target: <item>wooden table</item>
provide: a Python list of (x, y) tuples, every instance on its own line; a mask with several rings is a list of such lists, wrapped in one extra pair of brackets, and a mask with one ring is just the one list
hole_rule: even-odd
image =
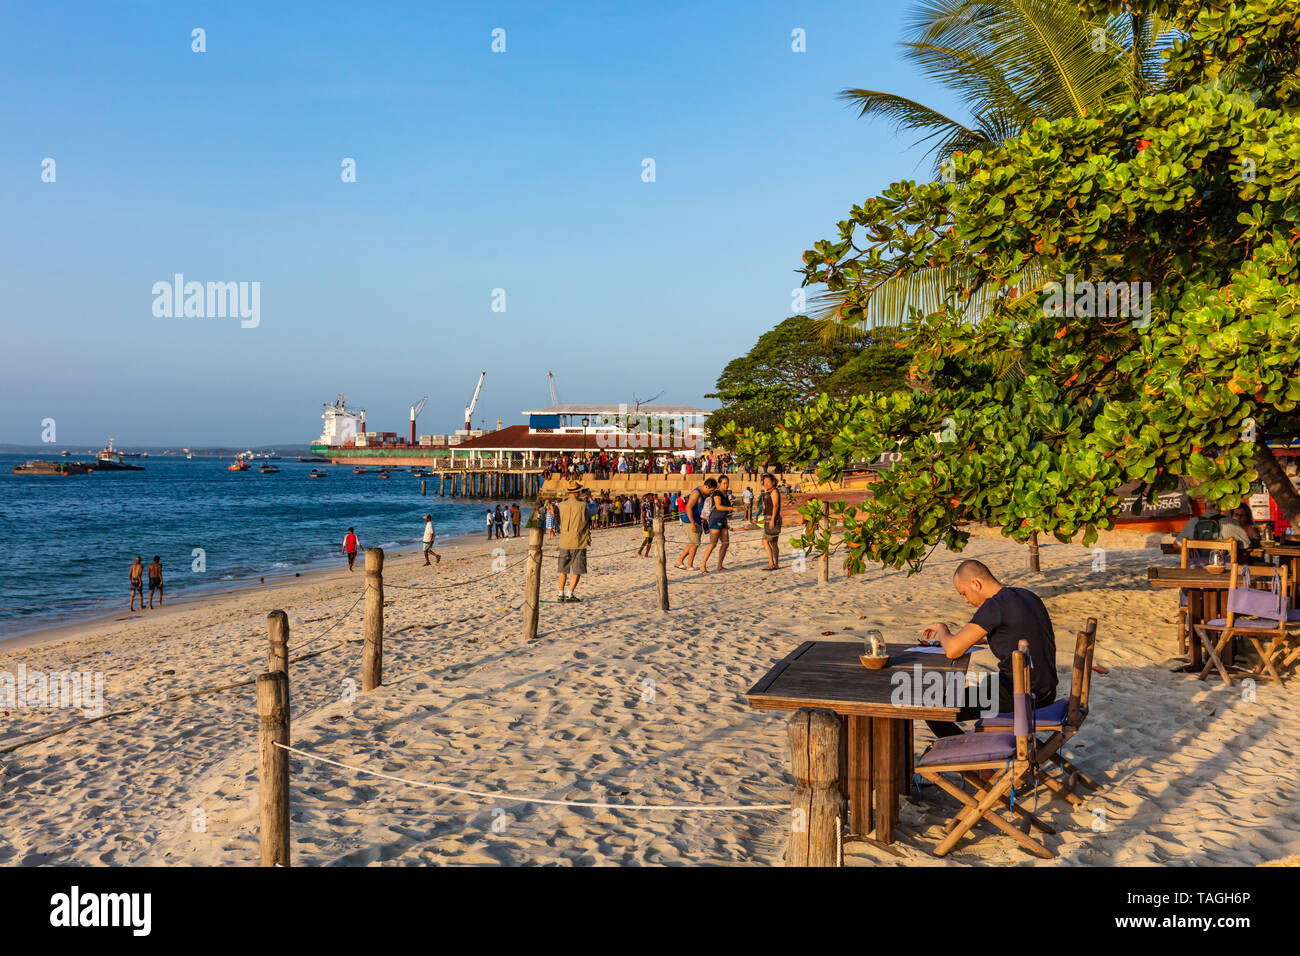
[[(1226, 603), (1230, 582), (1230, 572), (1226, 569), (1221, 572), (1212, 572), (1203, 567), (1189, 568), (1152, 567), (1148, 569), (1149, 585), (1157, 588), (1186, 589), (1188, 594), (1188, 647), (1189, 665), (1185, 670), (1199, 672), (1205, 663), (1202, 646), (1193, 626), (1223, 616), (1226, 612)], [(1231, 647), (1225, 649), (1225, 664), (1231, 661)]]
[(920, 664), (922, 676), (935, 670), (944, 675), (960, 673), (963, 687), (970, 654), (951, 661), (940, 653), (917, 652), (914, 645), (889, 645), (890, 663), (882, 670), (870, 671), (858, 660), (863, 648), (862, 642), (808, 641), (776, 665), (746, 693), (750, 706), (759, 709), (794, 711), (804, 707), (831, 709), (847, 723), (847, 754), (841, 770), (841, 788), (849, 802), (849, 838), (863, 839), (873, 828), (877, 842), (892, 844), (898, 820), (898, 797), (910, 790), (913, 761), (912, 727), (915, 719), (955, 721), (958, 708), (893, 704), (894, 675), (902, 670), (912, 679), (914, 665)]

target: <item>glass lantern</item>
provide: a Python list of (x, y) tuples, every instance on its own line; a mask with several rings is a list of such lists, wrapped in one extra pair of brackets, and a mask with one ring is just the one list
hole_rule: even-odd
[(888, 657), (887, 645), (882, 633), (878, 630), (868, 630), (864, 636), (864, 642), (863, 655), (870, 658)]

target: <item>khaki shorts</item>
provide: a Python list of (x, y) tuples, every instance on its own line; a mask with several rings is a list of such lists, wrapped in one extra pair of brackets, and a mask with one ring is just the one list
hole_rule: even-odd
[(701, 533), (696, 526), (689, 523), (685, 525), (686, 541), (688, 547), (697, 546), (701, 543)]
[(581, 575), (587, 572), (586, 559), (587, 553), (586, 549), (560, 549), (558, 556), (558, 573)]

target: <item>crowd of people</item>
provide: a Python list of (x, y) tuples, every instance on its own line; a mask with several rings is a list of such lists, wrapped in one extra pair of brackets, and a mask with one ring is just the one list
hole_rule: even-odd
[[(617, 475), (636, 474), (740, 474), (746, 479), (757, 481), (763, 468), (752, 462), (743, 462), (734, 454), (722, 452), (707, 452), (692, 456), (641, 451), (615, 451), (600, 449), (583, 453), (561, 453), (546, 462), (545, 467), (550, 473), (574, 479), (607, 480)], [(780, 473), (780, 465), (774, 464), (765, 467)]]

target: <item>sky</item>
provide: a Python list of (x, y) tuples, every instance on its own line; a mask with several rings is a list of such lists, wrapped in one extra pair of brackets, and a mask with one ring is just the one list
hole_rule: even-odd
[[(962, 116), (957, 106), (900, 57), (906, 4), (892, 2), (598, 3), (22, 3), (0, 0), (0, 321), (3, 331), (0, 443), (36, 444), (53, 418), (57, 444), (179, 445), (307, 443), (321, 433), (321, 404), (344, 392), (372, 429), (406, 433), (409, 405), (428, 395), (419, 433), (454, 430), (481, 370), (487, 373), (474, 424), (520, 423), (520, 411), (550, 404), (546, 371), (554, 371), (561, 403), (646, 401), (704, 406), (722, 368), (791, 312), (801, 254), (858, 204), (896, 180), (927, 176), (921, 152), (883, 122), (862, 120), (835, 95), (846, 87), (889, 89)], [(169, 314), (160, 289), (180, 274), (187, 283), (246, 283), (248, 317)], [(806, 51), (794, 52), (794, 31), (803, 30)]]

